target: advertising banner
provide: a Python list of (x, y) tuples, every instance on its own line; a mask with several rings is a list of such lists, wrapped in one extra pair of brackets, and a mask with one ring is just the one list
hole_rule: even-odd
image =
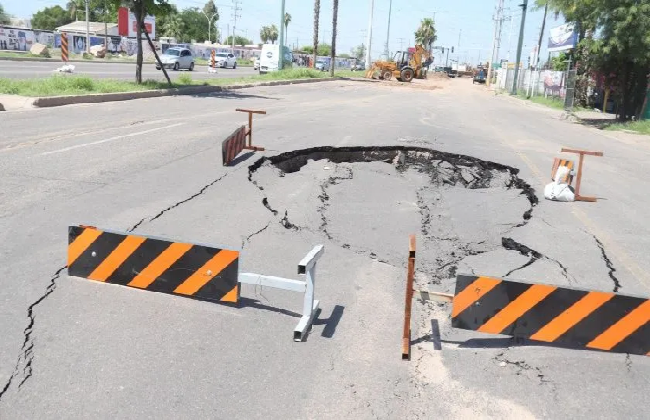
[(578, 34), (573, 23), (568, 23), (558, 27), (550, 29), (550, 35), (548, 45), (548, 52), (558, 52), (572, 49), (576, 46)]
[[(127, 7), (121, 7), (118, 11), (118, 34), (125, 37), (137, 37), (137, 22), (134, 13), (130, 12)], [(146, 16), (144, 21), (145, 27), (150, 36), (151, 39), (155, 39), (155, 16)]]

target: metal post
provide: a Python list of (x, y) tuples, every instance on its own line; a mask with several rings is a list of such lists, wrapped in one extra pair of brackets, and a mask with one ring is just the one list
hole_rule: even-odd
[(370, 11), (368, 29), (367, 40), (366, 45), (367, 43), (367, 48), (365, 62), (366, 69), (369, 70), (371, 67), (371, 52), (372, 30), (372, 26), (374, 6), (374, 0), (370, 0)]
[(512, 95), (516, 95), (517, 91), (517, 80), (519, 73), (519, 66), (521, 59), (521, 55), (522, 51), (525, 23), (528, 0), (523, 0), (522, 9), (522, 15), (520, 27), (520, 31), (518, 44), (515, 64), (513, 89), (511, 93)]
[(386, 39), (385, 50), (384, 52), (387, 58), (387, 60), (390, 59), (389, 45), (390, 29), (391, 20), (392, 6), (392, 0), (390, 0), (389, 6), (388, 23), (387, 35)]
[(412, 309), (413, 289), (415, 266), (416, 240), (415, 235), (410, 235), (409, 240), (409, 250), (406, 287), (405, 302), (404, 321), (402, 343), (402, 360), (410, 360), (410, 335), (411, 315)]
[(278, 70), (283, 70), (284, 52), (284, 46), (285, 42), (284, 35), (284, 30), (285, 8), (285, 0), (281, 0), (281, 18), (280, 22), (279, 43), (279, 53)]
[(86, 23), (86, 52), (90, 54), (90, 47), (89, 20), (89, 0), (85, 0)]

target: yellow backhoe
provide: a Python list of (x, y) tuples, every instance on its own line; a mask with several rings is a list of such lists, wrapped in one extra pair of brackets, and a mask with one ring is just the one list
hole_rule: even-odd
[(426, 68), (430, 63), (430, 54), (420, 45), (416, 45), (415, 52), (401, 51), (396, 52), (392, 61), (380, 61), (374, 62), (372, 66), (366, 73), (366, 78), (389, 80), (393, 77), (400, 81), (407, 82), (411, 82), (413, 78), (425, 79), (427, 70)]

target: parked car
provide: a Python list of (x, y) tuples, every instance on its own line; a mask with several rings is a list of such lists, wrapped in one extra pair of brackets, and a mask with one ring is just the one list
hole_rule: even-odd
[(226, 68), (231, 67), (235, 69), (237, 65), (236, 58), (232, 53), (216, 53), (215, 58), (216, 63), (217, 67)]
[[(194, 57), (189, 49), (180, 47), (173, 47), (166, 50), (164, 54), (160, 56), (160, 60), (165, 68), (171, 68), (175, 70), (187, 69), (191, 71), (194, 69), (195, 64)], [(156, 69), (161, 70), (160, 64), (156, 63)]]
[(355, 64), (351, 67), (352, 72), (353, 71), (361, 71), (365, 70), (365, 63), (361, 62), (359, 62)]
[(323, 61), (319, 60), (317, 60), (315, 65), (315, 69), (318, 70), (322, 71), (326, 71), (327, 63)]
[(254, 61), (253, 68), (255, 70), (259, 70), (260, 65), (260, 61), (259, 56), (257, 59), (256, 57)]

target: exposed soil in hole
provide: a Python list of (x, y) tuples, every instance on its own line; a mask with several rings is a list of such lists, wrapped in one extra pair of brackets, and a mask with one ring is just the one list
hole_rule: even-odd
[[(455, 276), (460, 261), (468, 257), (502, 248), (504, 239), (514, 229), (527, 223), (538, 200), (532, 187), (518, 176), (519, 169), (465, 155), (453, 154), (420, 147), (398, 146), (372, 147), (320, 147), (293, 151), (259, 159), (249, 167), (249, 180), (264, 193), (261, 203), (278, 218), (278, 223), (297, 233), (303, 230), (317, 232), (336, 245), (384, 263), (402, 267), (405, 263), (407, 236), (411, 233), (418, 233), (418, 271), (425, 274), (429, 283), (436, 283)], [(544, 256), (532, 250), (540, 258)]]

